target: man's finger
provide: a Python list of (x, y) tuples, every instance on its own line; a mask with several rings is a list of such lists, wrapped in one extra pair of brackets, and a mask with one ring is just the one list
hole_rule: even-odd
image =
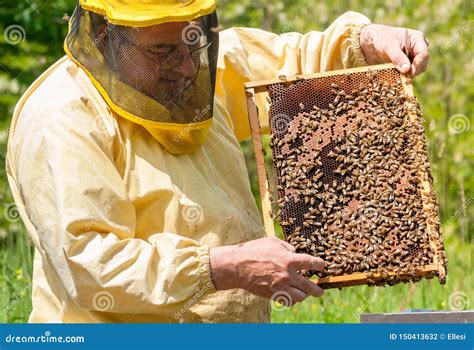
[(389, 47), (386, 53), (386, 54), (390, 60), (396, 67), (401, 73), (406, 74), (410, 72), (410, 67), (411, 67), (409, 58), (406, 55), (402, 50), (399, 45), (394, 45), (390, 47)]
[(295, 304), (295, 303), (304, 301), (305, 298), (306, 300), (307, 295), (305, 292), (297, 288), (292, 287), (290, 286), (288, 290), (288, 294), (290, 295), (291, 300), (291, 304), (290, 306)]
[(303, 291), (308, 295), (314, 296), (315, 297), (319, 297), (323, 295), (324, 294), (324, 290), (315, 283), (311, 281), (307, 278), (303, 276), (302, 276), (295, 271), (291, 271), (293, 272), (290, 272), (291, 280), (290, 284), (295, 287)]
[(428, 64), (429, 60), (429, 53), (428, 44), (427, 40), (422, 32), (413, 31), (412, 35), (413, 47), (413, 53), (414, 59), (413, 57), (412, 63), (411, 72), (413, 76), (419, 75), (421, 73), (425, 70)]
[(429, 60), (429, 55), (426, 53), (422, 52), (414, 57), (412, 64), (411, 71), (412, 76), (416, 76), (420, 74), (426, 70)]
[(321, 259), (307, 254), (295, 254), (297, 253), (291, 255), (290, 265), (296, 269), (297, 270), (312, 270), (323, 271), (325, 262)]

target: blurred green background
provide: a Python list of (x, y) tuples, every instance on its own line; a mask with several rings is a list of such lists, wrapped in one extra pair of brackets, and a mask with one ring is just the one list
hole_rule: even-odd
[[(474, 102), (474, 63), (473, 59), (474, 5), (471, 0), (433, 1), (367, 1), (335, 0), (330, 2), (303, 0), (228, 0), (218, 2), (218, 12), (222, 26), (226, 28), (236, 26), (257, 27), (278, 33), (297, 31), (323, 30), (342, 13), (351, 10), (363, 13), (374, 22), (418, 29), (425, 32), (430, 41), (431, 62), (428, 71), (415, 80), (415, 93), (419, 100), (425, 117), (435, 189), (438, 197), (445, 244), (449, 261), (447, 285), (442, 286), (435, 280), (424, 280), (416, 284), (399, 285), (389, 288), (357, 287), (340, 290), (328, 290), (322, 299), (310, 298), (290, 309), (274, 306), (273, 322), (358, 322), (360, 312), (396, 312), (408, 308), (458, 310), (473, 308), (473, 279), (472, 272), (474, 227), (472, 220), (474, 216), (474, 144), (472, 118)], [(76, 2), (63, 0), (41, 1), (30, 0), (22, 1), (0, 0), (0, 156), (5, 159), (8, 128), (14, 106), (29, 84), (51, 64), (63, 55), (62, 42), (67, 30), (63, 15), (72, 13)], [(3, 165), (0, 169), (0, 178), (3, 214), (0, 218), (0, 322), (26, 322), (31, 308), (32, 247), (12, 200)], [(246, 157), (253, 192), (258, 203), (259, 197), (251, 141), (246, 141), (241, 144)]]

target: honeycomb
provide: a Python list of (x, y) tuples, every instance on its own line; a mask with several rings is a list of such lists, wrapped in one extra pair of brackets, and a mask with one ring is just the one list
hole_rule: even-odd
[[(269, 98), (269, 119), (272, 156), (277, 183), (276, 204), (278, 208), (278, 221), (282, 227), (286, 241), (293, 245), (297, 252), (317, 256), (326, 261), (325, 271), (301, 271), (307, 276), (329, 277), (365, 273), (370, 276), (376, 273), (382, 277), (375, 279), (368, 278), (366, 284), (379, 285), (420, 280), (425, 266), (447, 265), (441, 236), (435, 195), (433, 189), (422, 116), (417, 99), (407, 92), (399, 72), (394, 67), (349, 73), (329, 75), (287, 82), (283, 76), (278, 82), (266, 85)], [(436, 270), (422, 276), (429, 278), (438, 275), (441, 283), (445, 283), (445, 275)]]

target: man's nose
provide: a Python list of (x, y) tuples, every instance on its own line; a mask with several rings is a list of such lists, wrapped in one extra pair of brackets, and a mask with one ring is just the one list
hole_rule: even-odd
[(186, 48), (186, 52), (182, 52), (182, 60), (178, 66), (176, 67), (175, 71), (187, 77), (192, 77), (196, 74), (196, 70), (199, 68), (195, 61), (194, 61), (190, 51)]

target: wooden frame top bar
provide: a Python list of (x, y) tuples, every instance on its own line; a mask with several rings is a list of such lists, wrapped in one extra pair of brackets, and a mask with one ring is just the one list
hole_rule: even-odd
[(255, 93), (267, 92), (266, 86), (281, 83), (293, 83), (301, 80), (308, 79), (324, 77), (329, 76), (350, 74), (359, 72), (363, 72), (381, 70), (385, 69), (396, 68), (394, 64), (389, 63), (387, 64), (383, 64), (370, 66), (369, 70), (367, 67), (360, 67), (348, 69), (344, 69), (324, 72), (308, 74), (304, 74), (292, 76), (287, 76), (283, 79), (273, 79), (257, 81), (247, 82), (243, 84), (246, 90), (253, 89)]

